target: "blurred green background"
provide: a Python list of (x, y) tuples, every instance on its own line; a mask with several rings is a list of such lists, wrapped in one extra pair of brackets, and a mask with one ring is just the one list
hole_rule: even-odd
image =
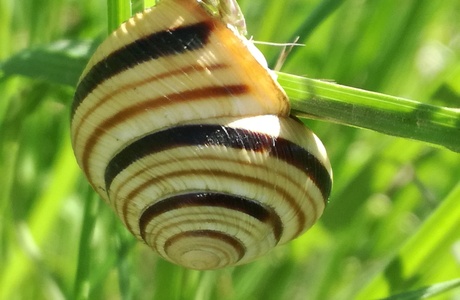
[[(103, 0), (0, 0), (0, 299), (356, 299), (375, 299), (432, 286), (438, 283), (460, 278), (460, 156), (456, 153), (420, 142), (387, 136), (366, 130), (313, 120), (307, 122), (326, 145), (334, 171), (334, 185), (330, 203), (320, 221), (306, 234), (289, 244), (278, 248), (262, 259), (244, 266), (209, 272), (188, 271), (159, 259), (157, 255), (129, 235), (109, 208), (93, 194), (75, 162), (69, 141), (69, 109), (76, 81), (92, 50), (107, 34), (107, 3)], [(248, 24), (248, 34), (258, 41), (283, 43), (292, 41), (298, 35), (303, 46), (295, 47), (282, 68), (283, 72), (332, 81), (340, 84), (412, 99), (425, 103), (460, 108), (460, 0), (350, 0), (346, 1), (288, 0), (240, 0), (240, 4)], [(272, 68), (281, 52), (281, 47), (260, 45)], [(460, 299), (458, 288), (438, 296), (434, 299)], [(134, 10), (139, 10), (142, 3), (135, 1)], [(418, 294), (413, 292), (410, 299), (418, 299)]]

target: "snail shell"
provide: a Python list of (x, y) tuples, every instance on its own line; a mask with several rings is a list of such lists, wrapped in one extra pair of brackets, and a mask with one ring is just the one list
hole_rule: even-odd
[(72, 144), (77, 161), (93, 187), (114, 210), (132, 234), (147, 244), (168, 261), (193, 269), (214, 269), (246, 263), (266, 253), (275, 246), (292, 240), (312, 226), (322, 213), (331, 190), (332, 172), (324, 147), (316, 136), (299, 121), (289, 116), (289, 103), (287, 97), (270, 72), (256, 57), (250, 43), (220, 19), (211, 15), (195, 0), (163, 0), (158, 5), (131, 18), (103, 42), (90, 60), (78, 83), (72, 108), (71, 123)]

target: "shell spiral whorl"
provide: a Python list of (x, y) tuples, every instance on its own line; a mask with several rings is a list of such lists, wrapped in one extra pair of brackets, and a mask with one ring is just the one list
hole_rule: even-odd
[(266, 253), (275, 246), (292, 240), (313, 225), (322, 213), (331, 190), (332, 172), (324, 147), (316, 136), (299, 121), (289, 116), (289, 102), (284, 92), (266, 68), (259, 63), (250, 50), (250, 43), (218, 19), (212, 16), (195, 0), (163, 0), (156, 6), (130, 19), (102, 43), (89, 62), (79, 81), (72, 108), (71, 134), (73, 148), (78, 162), (94, 189), (110, 204), (132, 234), (147, 244), (167, 260), (192, 269), (213, 269), (246, 263)]

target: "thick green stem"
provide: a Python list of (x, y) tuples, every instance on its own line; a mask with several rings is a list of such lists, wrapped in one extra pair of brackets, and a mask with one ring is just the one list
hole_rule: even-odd
[(335, 83), (305, 78), (284, 73), (278, 73), (278, 80), (285, 90), (291, 100), (292, 113), (298, 116), (326, 120), (345, 125), (369, 129), (390, 135), (408, 138), (422, 141), (443, 146), (455, 152), (460, 152), (460, 109), (435, 106), (401, 98), (339, 85)]

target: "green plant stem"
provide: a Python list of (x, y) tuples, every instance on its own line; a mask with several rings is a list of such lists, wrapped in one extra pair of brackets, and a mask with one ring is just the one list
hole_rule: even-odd
[(335, 83), (301, 77), (284, 73), (277, 73), (279, 82), (285, 90), (291, 101), (292, 114), (303, 117), (326, 120), (345, 125), (369, 129), (389, 135), (413, 139), (443, 146), (455, 152), (460, 152), (460, 109), (450, 108), (430, 105), (406, 99), (339, 85)]
[(131, 12), (131, 5), (130, 1), (124, 0), (107, 0), (108, 16), (108, 34), (112, 33), (116, 29), (124, 22), (131, 17), (132, 13)]
[(79, 247), (78, 262), (74, 286), (73, 299), (87, 299), (89, 294), (89, 289), (86, 285), (90, 283), (89, 277), (91, 265), (91, 241), (95, 224), (99, 210), (100, 199), (91, 191), (89, 186), (87, 186), (85, 205)]

